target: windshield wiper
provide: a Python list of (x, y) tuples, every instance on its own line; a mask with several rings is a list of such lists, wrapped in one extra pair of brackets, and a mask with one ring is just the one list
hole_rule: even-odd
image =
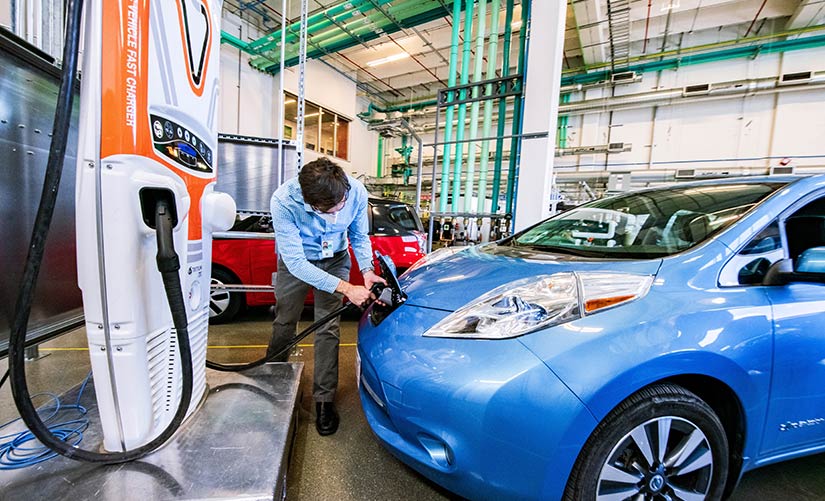
[(573, 248), (565, 246), (546, 245), (534, 244), (520, 244), (513, 241), (517, 247), (524, 247), (532, 250), (544, 252), (551, 252), (561, 254), (567, 254), (582, 257), (595, 257), (599, 258), (608, 256), (606, 254), (598, 251), (589, 250), (585, 250), (578, 248)]

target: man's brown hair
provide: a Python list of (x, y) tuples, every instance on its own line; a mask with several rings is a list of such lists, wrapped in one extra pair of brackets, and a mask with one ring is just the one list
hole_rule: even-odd
[(317, 210), (324, 212), (341, 202), (351, 187), (345, 173), (341, 167), (327, 158), (323, 157), (304, 165), (298, 174), (298, 178), (304, 200), (308, 204)]

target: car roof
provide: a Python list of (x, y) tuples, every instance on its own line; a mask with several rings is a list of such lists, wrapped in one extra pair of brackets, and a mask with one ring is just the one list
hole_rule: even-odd
[(375, 197), (369, 197), (368, 199), (370, 204), (375, 205), (384, 205), (407, 206), (410, 204), (401, 201), (381, 198)]

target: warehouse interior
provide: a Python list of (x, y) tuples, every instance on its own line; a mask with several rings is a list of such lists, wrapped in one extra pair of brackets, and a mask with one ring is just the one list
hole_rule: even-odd
[[(640, 304), (671, 285), (659, 272), (672, 263), (708, 262), (683, 280), (685, 289), (700, 290), (701, 271), (749, 252), (724, 241), (741, 218), (758, 222), (734, 241), (743, 246), (775, 221), (819, 215), (825, 159), (825, 0), (0, 0), (0, 204), (4, 218), (1, 260), (8, 271), (0, 295), (0, 499), (122, 498), (124, 492), (151, 499), (591, 499), (577, 491), (577, 476), (588, 477), (583, 457), (614, 414), (655, 384), (681, 385), (712, 411), (730, 446), (730, 472), (694, 476), (690, 494), (675, 479), (680, 453), (630, 481), (598, 469), (595, 499), (823, 499), (824, 418), (815, 393), (774, 398), (775, 368), (785, 364), (787, 380), (816, 388), (825, 351), (817, 310), (823, 305), (822, 273), (780, 269), (796, 276), (775, 287), (805, 286), (804, 305), (776, 302), (770, 291), (750, 306), (713, 291), (697, 324), (710, 323), (696, 350), (714, 349), (731, 327), (710, 325), (717, 314), (757, 332), (767, 317), (770, 334), (730, 343), (716, 353), (727, 360), (714, 381), (734, 372), (724, 391), (711, 399), (681, 366), (663, 364), (662, 374), (630, 390), (643, 377), (627, 369), (625, 384), (587, 381), (593, 400), (584, 397), (542, 349), (512, 337), (586, 409), (589, 429), (552, 444), (567, 452), (520, 450), (541, 468), (574, 449), (568, 463), (539, 475), (516, 461), (501, 478), (496, 473), (517, 441), (483, 426), (464, 450), (459, 432), (432, 421), (489, 423), (527, 435), (558, 424), (526, 404), (530, 417), (492, 411), (514, 403), (491, 389), (518, 386), (516, 401), (561, 406), (561, 397), (541, 399), (527, 369), (506, 373), (496, 365), (465, 376), (466, 366), (483, 361), (509, 365), (510, 346), (486, 358), (455, 336), (439, 350), (398, 340), (472, 305), (540, 263), (562, 266), (571, 260), (585, 263), (571, 271), (580, 299), (588, 292), (582, 277), (594, 271), (624, 273), (622, 266), (652, 277), (630, 301)], [(391, 267), (374, 262), (394, 294), (385, 317), (373, 317), (381, 305), (341, 310), (336, 407), (342, 424), (329, 436), (317, 433), (313, 387), (316, 317), (307, 301), (286, 362), (270, 362), (244, 372), (216, 368), (266, 357), (276, 310), (277, 239), (270, 205), (273, 192), (318, 158), (331, 160), (369, 193), (371, 250), (390, 256)], [(720, 189), (738, 182), (770, 185), (772, 193), (719, 219), (693, 244), (724, 247), (685, 246), (667, 254), (624, 257), (601, 267), (592, 253), (543, 255), (536, 244), (527, 251), (484, 251), (580, 208), (606, 214), (605, 201), (646, 190)], [(128, 197), (101, 181), (122, 159), (104, 160), (107, 144), (129, 142), (106, 128), (107, 103), (121, 105), (128, 123), (133, 103), (108, 101), (106, 61), (130, 57), (131, 35), (139, 32), (147, 91), (137, 91), (139, 121), (163, 139), (162, 117), (191, 150), (192, 166), (152, 142), (142, 153), (204, 189), (203, 195), (183, 190), (172, 209), (189, 321), (168, 313), (162, 280), (149, 277), (161, 248), (160, 226), (144, 206), (101, 210)], [(131, 456), (125, 425), (141, 420), (143, 410), (124, 411), (149, 370), (118, 361), (120, 327), (106, 303), (138, 325), (164, 322), (170, 345), (168, 389), (148, 388), (150, 404), (165, 390), (167, 408), (139, 449), (153, 442), (179, 408), (181, 430), (155, 452)], [(80, 405), (83, 417), (61, 423), (69, 454), (26, 448), (39, 438), (17, 402), (22, 396), (59, 418)], [(690, 329), (672, 321), (673, 341), (644, 330), (665, 313), (649, 308), (634, 341), (689, 360), (694, 348), (678, 348)], [(189, 327), (196, 387), (186, 419), (174, 338)], [(63, 165), (45, 244), (35, 238), (55, 156)], [(811, 435), (782, 450), (767, 447), (775, 404), (797, 412), (777, 425), (785, 438), (798, 430)], [(752, 347), (782, 346), (781, 334), (792, 340), (787, 358), (772, 353), (748, 366), (739, 355)], [(141, 374), (131, 386), (111, 380), (111, 397), (104, 397), (103, 375), (120, 363)], [(123, 455), (116, 467), (72, 460), (76, 448)], [(414, 394), (417, 383), (429, 390), (444, 383), (465, 406), (437, 405), (439, 392)], [(591, 216), (614, 229), (646, 224), (638, 215)], [(101, 417), (110, 408), (117, 410), (120, 439), (114, 441)], [(139, 163), (128, 179), (160, 180), (159, 170)], [(641, 356), (618, 341), (607, 350), (612, 360)], [(812, 190), (778, 209), (799, 178)], [(86, 297), (93, 289), (103, 297), (103, 321)], [(70, 45), (79, 45), (79, 66), (67, 77)], [(628, 429), (617, 443), (632, 436), (637, 455), (651, 447)], [(580, 229), (575, 245), (589, 245), (603, 237)], [(14, 357), (23, 362), (29, 389), (22, 391)], [(574, 322), (547, 328), (592, 335)], [(71, 95), (62, 132), (56, 118), (67, 94)], [(383, 375), (380, 359), (409, 363)], [(775, 230), (776, 241), (789, 247), (790, 230)], [(638, 482), (636, 490), (620, 491), (612, 482)], [(755, 211), (772, 203), (778, 207), (760, 219)], [(187, 63), (190, 80), (171, 76)], [(43, 245), (33, 276), (29, 270), (38, 245)], [(665, 231), (689, 208), (678, 206)], [(196, 237), (178, 234), (200, 221)], [(157, 185), (175, 194), (177, 179)], [(599, 365), (595, 357), (578, 361), (582, 367)], [(82, 35), (72, 43), (68, 34), (74, 25)], [(784, 257), (802, 263), (802, 251)], [(640, 467), (628, 459), (624, 474)], [(461, 259), (477, 258), (478, 271)]]

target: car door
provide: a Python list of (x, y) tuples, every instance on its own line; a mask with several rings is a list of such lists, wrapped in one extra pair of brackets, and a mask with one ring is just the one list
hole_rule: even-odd
[[(761, 457), (770, 456), (825, 444), (825, 284), (805, 283), (793, 283), (783, 286), (764, 287), (772, 306), (774, 329), (774, 364), (768, 413)], [(783, 243), (786, 256), (794, 260), (807, 248), (825, 245), (825, 196), (805, 202), (803, 206), (780, 218), (785, 238)]]

